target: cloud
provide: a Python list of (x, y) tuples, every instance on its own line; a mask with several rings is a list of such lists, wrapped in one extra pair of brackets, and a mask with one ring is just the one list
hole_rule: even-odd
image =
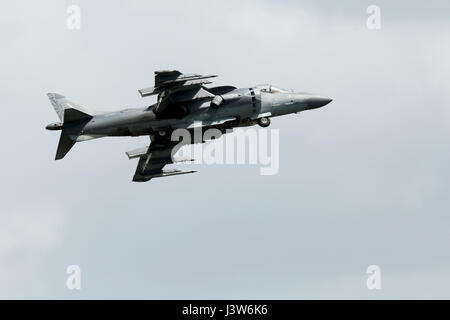
[(67, 217), (64, 211), (45, 203), (43, 206), (24, 206), (18, 205), (10, 210), (2, 209), (0, 220), (0, 296), (4, 298), (21, 297), (29, 297), (35, 294), (42, 294), (42, 290), (47, 287), (40, 277), (40, 273), (45, 266), (45, 259), (53, 250), (61, 247), (63, 243), (63, 232)]
[[(18, 0), (0, 12), (4, 42), (0, 88), (5, 120), (0, 129), (1, 163), (3, 203), (0, 218), (0, 296), (5, 297), (74, 297), (64, 289), (66, 266), (73, 263), (83, 265), (83, 298), (128, 297), (174, 298), (212, 297), (265, 298), (330, 297), (365, 297), (365, 269), (368, 264), (379, 264), (386, 273), (385, 289), (394, 281), (406, 283), (414, 276), (420, 279), (417, 290), (427, 290), (430, 296), (448, 297), (446, 282), (450, 261), (446, 247), (449, 229), (447, 187), (450, 174), (448, 169), (450, 65), (449, 29), (429, 19), (414, 20), (402, 19), (406, 6), (381, 3), (383, 24), (380, 32), (366, 29), (366, 8), (358, 2), (311, 2), (304, 6), (296, 3), (249, 1), (148, 2), (142, 1), (108, 3), (81, 2), (81, 31), (69, 31), (66, 27), (66, 4), (50, 0), (33, 4)], [(153, 70), (174, 67), (186, 72), (218, 73), (215, 83), (249, 86), (263, 82), (301, 91), (309, 91), (333, 97), (334, 101), (325, 108), (272, 120), (272, 127), (280, 129), (280, 174), (269, 177), (259, 177), (257, 168), (202, 166), (199, 174), (156, 180), (144, 185), (130, 183), (137, 161), (128, 161), (122, 152), (148, 144), (148, 138), (103, 139), (77, 144), (63, 161), (52, 161), (59, 135), (44, 130), (45, 124), (58, 120), (45, 94), (54, 90), (94, 109), (107, 110), (149, 105), (153, 100), (140, 98), (136, 90), (153, 84)], [(390, 291), (379, 293), (384, 297), (404, 297), (410, 287), (400, 284)], [(411, 270), (402, 281), (400, 270)], [(418, 16), (422, 8), (413, 6)]]

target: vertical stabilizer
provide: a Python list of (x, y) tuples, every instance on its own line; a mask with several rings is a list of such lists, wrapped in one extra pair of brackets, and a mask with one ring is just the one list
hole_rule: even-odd
[(76, 140), (72, 140), (67, 131), (67, 125), (72, 126), (88, 121), (96, 114), (85, 107), (62, 95), (57, 93), (48, 93), (47, 95), (55, 110), (61, 122), (52, 124), (45, 127), (49, 130), (62, 130), (55, 158), (57, 160), (64, 158), (76, 142)]

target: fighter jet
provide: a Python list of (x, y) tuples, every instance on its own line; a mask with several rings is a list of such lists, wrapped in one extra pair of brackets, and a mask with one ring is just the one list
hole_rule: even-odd
[(165, 165), (194, 159), (178, 159), (173, 157), (180, 144), (176, 141), (172, 141), (171, 136), (174, 130), (182, 128), (192, 131), (196, 128), (203, 130), (215, 128), (226, 134), (231, 128), (257, 125), (268, 128), (272, 117), (280, 116), (323, 107), (332, 101), (332, 99), (307, 93), (295, 93), (270, 85), (259, 85), (247, 88), (237, 88), (233, 86), (224, 86), (206, 87), (216, 75), (184, 74), (176, 70), (155, 72), (155, 86), (138, 90), (142, 98), (157, 94), (157, 102), (145, 108), (134, 108), (111, 112), (95, 112), (57, 93), (47, 94), (61, 122), (49, 124), (45, 129), (61, 131), (55, 159), (62, 159), (77, 142), (110, 136), (150, 136), (150, 146), (126, 152), (129, 159), (140, 158), (132, 181), (143, 182), (154, 178), (191, 173), (196, 171), (163, 170)]

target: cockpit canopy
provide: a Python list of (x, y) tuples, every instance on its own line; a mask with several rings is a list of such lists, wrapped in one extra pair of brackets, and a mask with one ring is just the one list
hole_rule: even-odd
[(288, 93), (288, 91), (284, 89), (278, 88), (274, 86), (270, 85), (265, 85), (261, 87), (261, 92), (272, 93)]

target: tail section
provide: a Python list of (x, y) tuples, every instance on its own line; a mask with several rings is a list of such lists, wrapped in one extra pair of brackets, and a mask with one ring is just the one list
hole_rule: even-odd
[(58, 160), (64, 158), (64, 157), (74, 145), (77, 141), (72, 140), (64, 129), (63, 129), (61, 133), (59, 142), (56, 153), (55, 160)]
[(61, 121), (65, 123), (67, 122), (80, 120), (90, 118), (94, 116), (94, 113), (83, 106), (79, 104), (64, 96), (57, 93), (48, 93), (47, 95), (51, 102), (57, 114)]
[(56, 154), (55, 160), (63, 159), (76, 142), (76, 138), (71, 129), (70, 136), (68, 132), (68, 127), (73, 128), (77, 121), (89, 121), (95, 114), (83, 106), (69, 99), (62, 95), (55, 93), (48, 93), (47, 95), (51, 102), (61, 122), (53, 124), (47, 126), (47, 129), (52, 130), (62, 130)]

